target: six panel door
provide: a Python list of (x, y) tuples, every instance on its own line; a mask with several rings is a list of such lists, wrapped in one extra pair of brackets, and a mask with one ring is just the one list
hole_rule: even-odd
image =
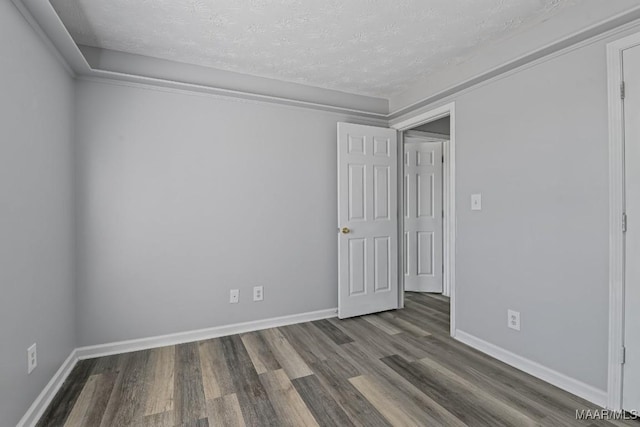
[(436, 141), (426, 138), (407, 136), (404, 142), (404, 240), (404, 276), (405, 290), (411, 291), (443, 293), (443, 249), (443, 206), (442, 191), (443, 187), (442, 164), (442, 141)]
[(383, 128), (343, 123), (338, 123), (338, 214), (339, 294), (338, 313), (340, 318), (344, 318), (398, 308), (397, 185), (397, 134), (395, 130)]

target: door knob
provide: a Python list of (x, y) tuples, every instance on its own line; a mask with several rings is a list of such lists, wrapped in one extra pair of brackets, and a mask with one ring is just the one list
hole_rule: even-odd
[(342, 229), (340, 230), (342, 234), (346, 234), (350, 233), (351, 230), (347, 227), (342, 227), (344, 228), (340, 228)]

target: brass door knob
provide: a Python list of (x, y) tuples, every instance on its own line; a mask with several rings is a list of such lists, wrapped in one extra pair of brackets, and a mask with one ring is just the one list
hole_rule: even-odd
[(346, 234), (350, 233), (351, 230), (347, 227), (342, 227), (344, 228), (340, 228), (342, 229), (340, 230), (342, 234)]

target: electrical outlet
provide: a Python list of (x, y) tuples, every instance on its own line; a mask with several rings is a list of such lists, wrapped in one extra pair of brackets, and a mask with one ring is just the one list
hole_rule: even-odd
[(37, 350), (36, 343), (33, 343), (27, 350), (27, 362), (28, 374), (31, 374), (33, 370), (37, 367)]
[(508, 327), (515, 330), (520, 331), (520, 312), (508, 309)]
[(261, 301), (264, 299), (263, 290), (263, 286), (255, 286), (253, 289), (253, 301)]
[(231, 289), (230, 292), (230, 303), (235, 304), (239, 303), (239, 290), (237, 289)]

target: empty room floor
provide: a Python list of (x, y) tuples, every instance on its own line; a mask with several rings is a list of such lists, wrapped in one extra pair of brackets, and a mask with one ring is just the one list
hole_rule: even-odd
[(358, 426), (417, 425), (421, 426), (504, 425), (623, 425), (619, 423), (575, 421), (576, 409), (595, 409), (594, 405), (476, 351), (449, 337), (449, 302), (445, 297), (407, 292), (405, 309), (345, 320), (329, 319), (173, 346), (80, 361), (40, 420), (39, 426)]

